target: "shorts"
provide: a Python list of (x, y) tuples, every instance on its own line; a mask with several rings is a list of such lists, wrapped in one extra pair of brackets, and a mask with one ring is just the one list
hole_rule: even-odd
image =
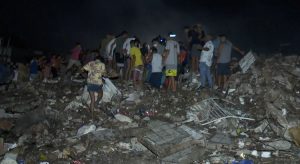
[(150, 83), (153, 87), (158, 88), (160, 88), (161, 84), (162, 76), (163, 76), (162, 72), (154, 72), (153, 74), (152, 72), (150, 79)]
[(34, 81), (33, 80), (37, 79), (38, 75), (39, 74), (30, 74), (30, 81)]
[(131, 67), (131, 58), (129, 57), (125, 57), (125, 61), (124, 66), (126, 69)]
[(220, 75), (230, 75), (230, 70), (229, 63), (218, 63), (217, 66), (217, 74)]
[(177, 69), (166, 69), (166, 76), (169, 77), (176, 77), (177, 75)]
[(191, 53), (192, 58), (194, 55), (194, 57), (198, 57), (201, 56), (201, 51), (199, 50), (199, 46), (201, 45), (195, 44), (192, 46)]
[(124, 55), (118, 52), (115, 53), (116, 62), (119, 63), (124, 63)]
[(102, 91), (102, 89), (103, 85), (94, 84), (88, 83), (87, 86), (87, 90), (90, 92), (98, 92)]

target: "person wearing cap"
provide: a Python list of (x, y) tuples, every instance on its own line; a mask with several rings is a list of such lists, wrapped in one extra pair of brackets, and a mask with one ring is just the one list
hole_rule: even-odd
[(176, 34), (172, 33), (169, 33), (168, 39), (166, 43), (165, 51), (166, 51), (165, 61), (166, 71), (166, 75), (168, 79), (168, 90), (171, 89), (172, 89), (173, 92), (176, 92), (176, 83), (175, 78), (177, 75), (178, 56), (180, 52), (180, 47), (178, 42), (176, 41), (175, 40)]

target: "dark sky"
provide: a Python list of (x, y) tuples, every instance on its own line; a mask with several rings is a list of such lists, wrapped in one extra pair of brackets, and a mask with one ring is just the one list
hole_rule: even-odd
[(252, 49), (262, 51), (272, 51), (279, 48), (279, 44), (284, 43), (290, 43), (292, 47), (299, 47), (300, 39), (300, 8), (297, 1), (287, 0), (205, 0), (105, 0), (32, 0), (8, 0), (0, 3), (0, 34), (3, 36), (14, 36), (18, 42), (23, 42), (32, 48), (37, 48), (52, 50), (69, 50), (77, 40), (82, 43), (85, 48), (96, 48), (104, 35), (108, 32), (119, 34), (122, 30), (128, 30), (130, 34), (139, 36), (143, 41), (148, 41), (159, 34), (163, 35), (170, 31), (177, 32), (180, 38), (183, 26), (198, 23), (203, 24), (206, 32), (214, 35), (222, 33), (227, 34), (232, 42), (246, 50)]

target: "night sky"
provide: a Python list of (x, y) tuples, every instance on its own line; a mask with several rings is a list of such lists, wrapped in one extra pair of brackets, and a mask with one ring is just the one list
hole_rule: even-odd
[(14, 36), (15, 42), (29, 48), (46, 50), (65, 51), (69, 50), (77, 40), (82, 43), (83, 47), (91, 49), (98, 47), (101, 39), (108, 32), (118, 34), (123, 30), (129, 31), (131, 35), (137, 35), (144, 41), (149, 41), (159, 34), (165, 35), (169, 31), (176, 32), (181, 38), (183, 26), (198, 23), (203, 24), (206, 32), (215, 35), (223, 33), (227, 34), (231, 41), (245, 50), (253, 49), (259, 51), (274, 51), (279, 49), (279, 45), (285, 43), (291, 43), (290, 48), (300, 52), (300, 6), (297, 1), (287, 0), (208, 0), (206, 1), (198, 0), (90, 0), (7, 0), (0, 3), (0, 36)]

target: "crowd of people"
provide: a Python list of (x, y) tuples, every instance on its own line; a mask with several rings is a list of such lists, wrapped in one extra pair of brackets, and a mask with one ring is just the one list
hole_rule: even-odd
[[(200, 82), (197, 91), (205, 88), (222, 90), (228, 79), (231, 73), (230, 65), (232, 57), (231, 58), (232, 49), (243, 55), (245, 53), (232, 44), (225, 35), (214, 36), (206, 34), (201, 24), (197, 24), (190, 27), (184, 27), (184, 40), (178, 41), (176, 34), (171, 32), (165, 37), (159, 36), (155, 38), (149, 43), (141, 43), (140, 39), (136, 36), (130, 36), (128, 32), (124, 31), (120, 34), (116, 36), (113, 34), (107, 34), (101, 41), (99, 48), (93, 51), (83, 51), (80, 43), (76, 43), (75, 47), (71, 51), (71, 56), (67, 64), (61, 55), (52, 55), (49, 57), (42, 56), (33, 58), (28, 66), (23, 66), (19, 65), (14, 67), (14, 70), (19, 70), (18, 67), (28, 68), (28, 78), (32, 81), (40, 79), (44, 82), (55, 81), (59, 81), (61, 77), (70, 72), (88, 72), (87, 77), (87, 86), (92, 101), (90, 109), (93, 111), (94, 103), (102, 99), (102, 87), (103, 83), (102, 78), (104, 76), (115, 74), (125, 83), (129, 85), (133, 85), (135, 89), (141, 89), (145, 83), (146, 83), (159, 90), (169, 90), (172, 92), (177, 92), (177, 80), (189, 70), (189, 72), (199, 78)], [(18, 71), (15, 71), (14, 78), (18, 75)], [(98, 97), (95, 101), (95, 93), (98, 93)]]
[(114, 71), (118, 73), (121, 79), (128, 83), (132, 82), (135, 87), (137, 88), (143, 85), (143, 83), (147, 83), (158, 89), (165, 88), (174, 92), (176, 92), (177, 81), (179, 76), (185, 73), (185, 70), (189, 70), (194, 74), (200, 78), (199, 89), (206, 88), (216, 88), (222, 90), (231, 72), (230, 67), (232, 49), (235, 50), (242, 55), (245, 53), (232, 44), (225, 35), (212, 36), (205, 34), (203, 27), (199, 23), (191, 27), (184, 27), (184, 34), (185, 37), (183, 41), (178, 41), (175, 33), (169, 33), (166, 38), (159, 36), (153, 39), (151, 43), (141, 43), (138, 37), (129, 35), (128, 32), (124, 31), (119, 35), (107, 34), (105, 38), (101, 41), (100, 48), (100, 54), (103, 62), (107, 64), (107, 71), (110, 72)]

